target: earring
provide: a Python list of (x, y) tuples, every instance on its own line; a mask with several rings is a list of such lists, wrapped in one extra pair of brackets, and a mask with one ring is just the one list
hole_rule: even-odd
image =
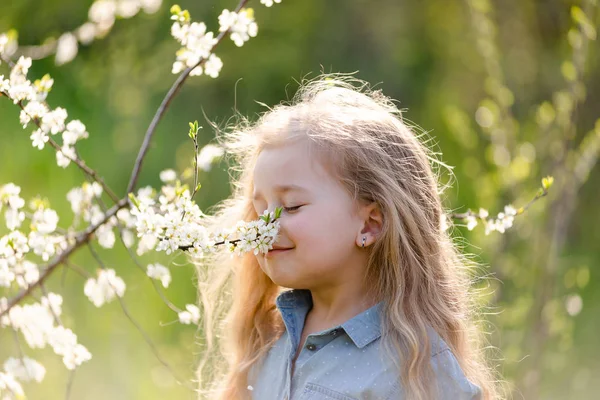
[(365, 243), (366, 237), (363, 237), (362, 240), (362, 248), (364, 248), (365, 247)]

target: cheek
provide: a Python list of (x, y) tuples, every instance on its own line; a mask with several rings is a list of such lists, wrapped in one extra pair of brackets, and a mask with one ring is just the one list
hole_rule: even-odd
[(343, 241), (350, 233), (353, 229), (349, 224), (349, 217), (345, 215), (341, 211), (334, 208), (313, 208), (310, 210), (305, 210), (300, 214), (291, 217), (286, 221), (285, 228), (289, 238), (296, 243), (297, 246), (309, 246), (313, 248), (326, 246), (330, 246), (332, 242)]

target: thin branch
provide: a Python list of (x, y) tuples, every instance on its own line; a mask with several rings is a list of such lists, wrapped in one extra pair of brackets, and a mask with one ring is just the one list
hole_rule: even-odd
[[(84, 172), (92, 178), (101, 185), (103, 189), (107, 194), (113, 201), (114, 203), (118, 203), (119, 199), (116, 195), (98, 174), (96, 171), (87, 166), (83, 160), (78, 158), (80, 157), (72, 158), (67, 155), (63, 153), (61, 147), (50, 136), (48, 142), (56, 151), (60, 151), (64, 156), (74, 163)], [(41, 130), (41, 124), (38, 118), (33, 118), (28, 114), (30, 118), (35, 124)], [(23, 112), (26, 112), (22, 100), (17, 103)], [(5, 95), (10, 99), (6, 93), (2, 92)]]
[[(189, 386), (189, 383), (184, 383), (182, 379), (180, 379), (168, 362), (163, 359), (155, 345), (151, 339), (139, 324), (133, 317), (129, 312), (127, 307), (124, 301), (121, 296), (116, 295), (117, 298), (125, 315), (140, 333), (143, 337), (160, 363), (168, 369), (177, 382), (179, 384), (183, 385), (194, 392), (195, 389)], [(96, 251), (90, 243), (88, 243), (88, 247), (91, 253), (102, 269), (106, 268), (104, 264)]]
[(76, 369), (74, 369), (70, 372), (69, 377), (69, 378), (67, 382), (67, 385), (65, 393), (65, 400), (68, 400), (70, 397), (71, 392), (74, 380)]
[[(516, 215), (519, 215), (523, 213), (536, 201), (543, 197), (547, 196), (549, 190), (542, 188), (536, 195), (533, 199), (532, 199), (524, 206), (518, 209)], [(464, 213), (452, 213), (448, 215), (450, 218), (455, 219), (461, 220), (466, 219), (469, 217), (474, 217), (480, 219), (486, 219), (480, 217), (478, 213), (474, 213), (474, 212), (470, 210)]]
[(93, 277), (94, 276), (81, 267), (76, 265), (72, 263), (68, 260), (65, 260), (64, 264), (67, 268), (71, 269), (76, 272), (84, 278), (88, 279)]
[[(197, 67), (202, 65), (206, 62), (206, 58), (201, 58), (197, 64), (184, 70), (173, 84), (157, 110), (147, 130), (141, 147), (138, 153), (136, 160), (127, 189), (127, 193), (131, 193), (134, 189), (137, 183), (141, 169), (143, 161), (147, 153), (151, 139), (160, 121), (174, 97), (179, 91), (192, 70)], [(216, 42), (211, 49), (209, 53), (213, 53), (216, 48), (225, 36), (229, 33), (229, 29), (220, 33), (217, 37)], [(234, 12), (239, 12), (249, 0), (241, 0)]]

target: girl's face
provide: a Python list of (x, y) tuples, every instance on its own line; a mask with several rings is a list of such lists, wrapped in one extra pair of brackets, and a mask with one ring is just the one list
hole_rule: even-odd
[(311, 159), (306, 142), (298, 142), (280, 147), (265, 149), (259, 154), (254, 172), (254, 195), (253, 204), (256, 212), (260, 215), (267, 209), (272, 212), (277, 207), (284, 207), (280, 217), (280, 230), (274, 246), (286, 248), (290, 250), (270, 252), (266, 255), (261, 253), (256, 256), (263, 271), (278, 285), (289, 288), (315, 289), (343, 284), (350, 280), (361, 279), (365, 261), (365, 252), (357, 246), (357, 239), (362, 237), (361, 232), (365, 222), (356, 214), (352, 199), (339, 182), (335, 181), (316, 160)]

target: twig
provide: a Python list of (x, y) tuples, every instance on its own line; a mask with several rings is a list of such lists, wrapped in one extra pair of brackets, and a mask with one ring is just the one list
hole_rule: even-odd
[[(184, 385), (189, 389), (193, 391), (194, 389), (188, 385), (190, 383), (184, 383), (182, 379), (180, 379), (168, 362), (163, 359), (158, 350), (154, 344), (151, 339), (139, 324), (132, 316), (129, 312), (126, 306), (124, 301), (121, 296), (116, 295), (117, 298), (124, 313), (129, 320), (135, 327), (140, 333), (151, 349), (158, 361), (166, 367), (176, 380), (180, 384)], [(91, 244), (92, 243), (88, 243), (88, 247), (91, 253), (102, 269), (105, 269), (106, 267), (97, 253)]]
[[(519, 215), (526, 211), (533, 203), (543, 197), (547, 196), (549, 190), (543, 187), (536, 195), (534, 198), (529, 201), (526, 205), (522, 207), (517, 210), (516, 215)], [(481, 219), (486, 219), (480, 217), (478, 213), (474, 213), (474, 212), (470, 210), (464, 213), (452, 213), (448, 216), (453, 219), (460, 219), (458, 220), (466, 219), (469, 217), (473, 217)]]
[[(63, 153), (61, 147), (50, 136), (48, 142), (56, 151), (60, 151), (64, 156), (74, 163), (84, 172), (92, 178), (101, 185), (103, 189), (112, 200), (116, 203), (120, 200), (118, 198), (116, 195), (98, 174), (96, 171), (90, 168), (85, 164), (83, 160), (79, 159), (78, 157), (72, 158)], [(38, 118), (33, 118), (29, 116), (36, 126), (41, 129), (41, 124)], [(16, 104), (18, 104), (22, 111), (26, 112), (21, 100)], [(5, 94), (7, 97), (9, 96)]]
[[(206, 62), (206, 58), (201, 58), (197, 64), (184, 70), (173, 84), (157, 110), (147, 130), (141, 147), (138, 153), (136, 160), (127, 189), (127, 193), (131, 193), (135, 188), (141, 169), (143, 161), (147, 153), (151, 139), (160, 121), (174, 97), (179, 91), (192, 70)], [(210, 50), (211, 54), (230, 30), (222, 31), (217, 37), (216, 42)], [(239, 12), (249, 0), (241, 0), (234, 12)]]

